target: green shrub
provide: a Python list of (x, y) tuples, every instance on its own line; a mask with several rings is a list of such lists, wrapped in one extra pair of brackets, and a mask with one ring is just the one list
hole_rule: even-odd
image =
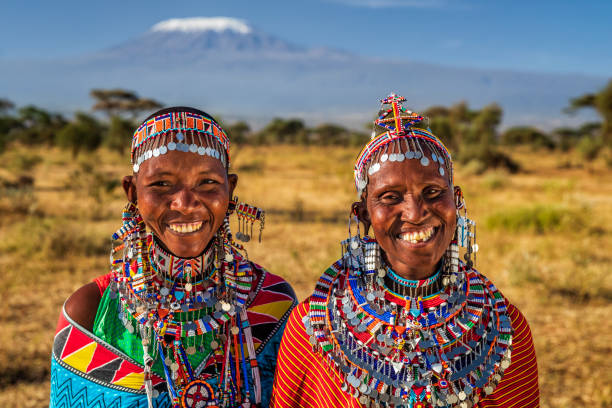
[(591, 160), (597, 157), (599, 153), (604, 146), (603, 142), (601, 138), (596, 138), (589, 136), (583, 136), (580, 140), (577, 147), (583, 158), (587, 160)]
[(43, 158), (37, 154), (28, 152), (22, 149), (10, 149), (3, 155), (2, 162), (3, 168), (10, 170), (13, 174), (29, 173), (35, 166), (43, 161)]
[(77, 112), (73, 121), (65, 125), (55, 136), (55, 141), (57, 145), (66, 148), (72, 149), (72, 156), (76, 157), (81, 150), (85, 150), (92, 151), (99, 147), (102, 141), (103, 127), (96, 118), (81, 112)]
[(62, 258), (70, 255), (91, 256), (103, 255), (108, 253), (110, 247), (109, 238), (99, 236), (83, 230), (79, 224), (62, 219), (30, 217), (20, 224), (16, 224), (6, 240), (0, 242), (0, 251), (15, 252), (23, 256), (35, 256)]
[(517, 126), (509, 129), (504, 132), (501, 137), (501, 143), (507, 145), (526, 145), (538, 148), (554, 149), (555, 144), (549, 136), (543, 132), (533, 127), (525, 126)]
[(494, 190), (500, 189), (506, 186), (509, 182), (508, 177), (506, 174), (498, 172), (492, 172), (494, 173), (487, 174), (483, 181), (483, 184), (487, 189)]
[[(511, 173), (517, 173), (520, 169), (519, 164), (506, 154), (489, 145), (479, 144), (475, 145), (464, 145), (457, 156), (457, 160), (461, 163), (467, 164), (473, 167), (474, 169), (478, 167), (479, 171), (474, 171), (475, 174), (479, 174), (488, 169), (498, 169), (505, 170)], [(471, 164), (473, 162), (478, 163), (478, 166)]]
[(556, 205), (535, 205), (500, 211), (488, 217), (486, 221), (487, 227), (493, 229), (503, 229), (514, 232), (529, 231), (539, 233), (544, 233), (558, 231), (569, 231), (581, 229), (585, 226), (587, 209), (578, 210)]

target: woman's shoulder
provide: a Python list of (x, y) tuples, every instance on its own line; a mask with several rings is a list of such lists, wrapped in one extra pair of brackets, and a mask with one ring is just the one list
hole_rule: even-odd
[(89, 331), (92, 330), (98, 308), (101, 298), (100, 292), (98, 286), (95, 282), (90, 282), (75, 291), (66, 301), (64, 305), (64, 310), (67, 316), (75, 322)]
[(293, 309), (288, 319), (284, 335), (287, 340), (294, 343), (308, 343), (309, 336), (306, 332), (306, 326), (305, 321), (308, 317), (310, 305), (310, 297), (296, 305)]
[(275, 298), (279, 300), (283, 299), (292, 302), (292, 308), (297, 302), (297, 298), (292, 287), (285, 279), (278, 275), (271, 273), (263, 267), (249, 260), (249, 263), (255, 276), (254, 285), (252, 291), (253, 302), (255, 299), (262, 298), (261, 300)]
[(92, 330), (95, 319), (102, 296), (104, 292), (110, 283), (111, 274), (109, 273), (95, 278), (90, 282), (77, 289), (73, 294), (69, 296), (64, 305), (64, 311), (68, 317), (81, 326), (90, 331)]

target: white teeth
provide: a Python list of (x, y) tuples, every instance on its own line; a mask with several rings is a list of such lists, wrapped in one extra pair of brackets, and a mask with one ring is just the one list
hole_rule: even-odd
[(434, 229), (433, 227), (430, 227), (425, 230), (414, 232), (408, 232), (400, 235), (401, 239), (409, 242), (414, 244), (427, 241), (433, 235)]
[(193, 222), (195, 223), (173, 224), (169, 224), (169, 227), (172, 231), (180, 233), (188, 233), (193, 232), (199, 230), (202, 226), (203, 222)]

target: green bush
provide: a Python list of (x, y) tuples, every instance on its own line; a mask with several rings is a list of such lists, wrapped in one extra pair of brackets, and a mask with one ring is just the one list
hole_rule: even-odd
[(514, 232), (529, 231), (539, 233), (544, 233), (558, 231), (571, 231), (580, 229), (584, 227), (586, 223), (586, 210), (571, 209), (563, 206), (551, 205), (536, 205), (534, 206), (529, 206), (497, 212), (486, 219), (486, 224), (488, 228), (495, 229), (503, 229)]
[(15, 252), (23, 256), (35, 256), (62, 258), (69, 255), (94, 256), (107, 254), (110, 247), (109, 238), (85, 232), (79, 224), (63, 219), (28, 217), (25, 221), (15, 225), (7, 238), (0, 243), (0, 251)]
[(110, 122), (108, 131), (103, 142), (109, 149), (117, 151), (122, 157), (125, 151), (130, 148), (132, 140), (132, 135), (136, 127), (132, 121), (123, 118), (119, 116), (112, 116)]
[(475, 145), (464, 145), (456, 156), (456, 159), (460, 162), (472, 168), (472, 173), (479, 174), (488, 169), (496, 169), (505, 170), (511, 173), (517, 173), (520, 169), (520, 165), (509, 156), (492, 146), (484, 144), (479, 144)]
[(517, 126), (509, 129), (504, 132), (501, 137), (501, 143), (507, 145), (526, 145), (538, 148), (544, 148), (551, 149), (555, 148), (555, 144), (549, 136), (543, 132), (533, 127), (525, 126)]
[(99, 147), (102, 141), (103, 127), (94, 117), (81, 112), (77, 112), (73, 121), (67, 124), (56, 134), (55, 141), (58, 146), (71, 149), (73, 157), (76, 157), (80, 150), (92, 151)]
[(580, 152), (584, 159), (591, 160), (597, 157), (599, 153), (604, 146), (603, 142), (601, 138), (596, 138), (589, 136), (583, 136), (580, 140), (577, 146), (579, 152)]

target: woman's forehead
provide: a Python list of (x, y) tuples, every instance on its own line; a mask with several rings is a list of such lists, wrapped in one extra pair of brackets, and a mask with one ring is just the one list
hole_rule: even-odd
[(380, 163), (380, 169), (375, 173), (369, 176), (368, 187), (376, 188), (380, 186), (389, 185), (402, 185), (407, 186), (428, 184), (431, 183), (441, 185), (449, 185), (450, 181), (447, 177), (440, 174), (436, 166), (424, 166), (417, 160), (405, 160), (401, 161), (387, 161)]
[(154, 157), (142, 163), (138, 173), (146, 177), (151, 177), (164, 174), (174, 175), (208, 173), (214, 173), (225, 174), (226, 170), (222, 163), (218, 159), (208, 156), (201, 156), (195, 153), (187, 152), (172, 151), (162, 156)]

